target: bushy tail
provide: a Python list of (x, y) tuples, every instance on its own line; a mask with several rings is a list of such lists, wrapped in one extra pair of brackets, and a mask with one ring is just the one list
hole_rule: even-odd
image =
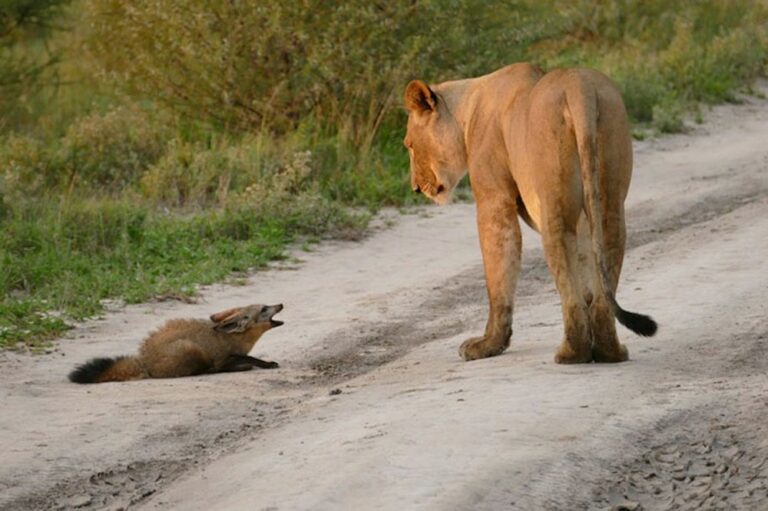
[(613, 293), (609, 293), (609, 299), (614, 309), (614, 313), (619, 322), (623, 325), (639, 335), (648, 337), (656, 334), (658, 326), (656, 322), (649, 316), (624, 310), (618, 304), (613, 296)]
[(567, 103), (572, 114), (579, 155), (586, 210), (590, 225), (593, 251), (598, 265), (603, 290), (617, 320), (623, 325), (638, 334), (644, 336), (653, 336), (657, 330), (657, 323), (648, 316), (623, 310), (616, 300), (610, 280), (605, 254), (602, 215), (599, 202), (600, 191), (595, 138), (597, 131), (597, 94), (593, 87), (579, 87), (580, 97)]
[(95, 358), (77, 367), (70, 373), (68, 377), (71, 382), (83, 384), (98, 383), (118, 381), (124, 381), (147, 378), (148, 376), (141, 366), (137, 357), (119, 357), (115, 358)]

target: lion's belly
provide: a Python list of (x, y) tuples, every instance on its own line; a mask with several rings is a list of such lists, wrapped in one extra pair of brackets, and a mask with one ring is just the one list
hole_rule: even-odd
[(541, 205), (538, 196), (532, 193), (525, 194), (520, 190), (520, 197), (522, 204), (518, 203), (518, 213), (529, 226), (538, 232), (540, 232), (541, 220)]

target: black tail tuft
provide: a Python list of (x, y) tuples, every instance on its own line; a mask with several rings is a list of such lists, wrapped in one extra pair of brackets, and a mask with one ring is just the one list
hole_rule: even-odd
[(656, 322), (649, 316), (631, 312), (624, 310), (617, 306), (616, 309), (616, 319), (623, 325), (639, 335), (648, 337), (653, 336), (657, 332), (658, 326)]
[(95, 358), (75, 368), (68, 376), (69, 380), (74, 383), (87, 384), (94, 383), (98, 383), (98, 379), (103, 373), (114, 365), (119, 359), (109, 358)]

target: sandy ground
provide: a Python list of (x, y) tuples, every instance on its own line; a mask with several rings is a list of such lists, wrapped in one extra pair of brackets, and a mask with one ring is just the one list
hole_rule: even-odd
[[(636, 168), (628, 203), (629, 248), (618, 296), (624, 308), (652, 315), (661, 325), (656, 337), (648, 341), (621, 329), (632, 360), (620, 365), (557, 366), (552, 360), (562, 332), (558, 300), (535, 233), (524, 231), (524, 266), (519, 286), (512, 346), (502, 357), (463, 363), (456, 352), (462, 340), (483, 330), (487, 305), (472, 205), (426, 208), (358, 243), (325, 243), (296, 262), (256, 274), (242, 287), (206, 287), (200, 304), (158, 303), (122, 308), (77, 328), (45, 356), (0, 353), (0, 509), (262, 509), (266, 510), (405, 509), (764, 509), (768, 498), (768, 101), (753, 99), (743, 105), (718, 107), (692, 133), (636, 144)], [(279, 369), (181, 379), (80, 386), (65, 381), (68, 370), (88, 358), (133, 353), (144, 335), (171, 317), (203, 317), (228, 307), (255, 302), (285, 304), (284, 327), (267, 333), (252, 354), (282, 363)]]

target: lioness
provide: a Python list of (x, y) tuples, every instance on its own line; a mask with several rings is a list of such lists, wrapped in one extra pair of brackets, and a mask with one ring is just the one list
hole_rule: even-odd
[(521, 237), (518, 215), (542, 236), (546, 259), (561, 297), (565, 334), (554, 359), (558, 363), (617, 362), (628, 360), (628, 349), (618, 341), (614, 318), (638, 334), (651, 337), (658, 327), (650, 317), (622, 310), (615, 297), (624, 254), (625, 240), (624, 204), (632, 171), (632, 147), (625, 107), (616, 86), (603, 74), (589, 69), (560, 69), (547, 73), (528, 63), (516, 63), (481, 77), (442, 83), (431, 87), (419, 79), (408, 83), (404, 99), (409, 113), (405, 143), (410, 155), (412, 188), (439, 203), (446, 202), (455, 186), (468, 170), (477, 209), (477, 220), (490, 308), (485, 335), (465, 341), (458, 352), (467, 361), (501, 354), (508, 346), (512, 332), (513, 293), (520, 267)]

